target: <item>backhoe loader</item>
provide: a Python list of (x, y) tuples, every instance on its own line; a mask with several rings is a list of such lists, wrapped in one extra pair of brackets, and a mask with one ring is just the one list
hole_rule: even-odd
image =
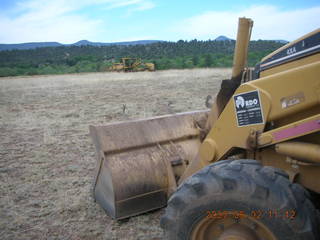
[(128, 72), (147, 71), (155, 71), (155, 67), (154, 63), (147, 63), (140, 61), (142, 60), (138, 58), (134, 58), (124, 57), (126, 58), (121, 58), (121, 62), (119, 63), (113, 63), (112, 66), (108, 69), (111, 71), (124, 72)]
[(93, 192), (94, 198), (113, 219), (122, 219), (166, 206), (165, 214), (161, 219), (161, 226), (164, 230), (166, 239), (175, 239), (260, 240), (300, 240), (304, 239), (313, 240), (320, 239), (319, 231), (320, 175), (320, 28), (284, 46), (262, 59), (253, 70), (246, 67), (247, 55), (253, 20), (240, 17), (231, 79), (222, 81), (221, 88), (209, 110), (176, 114), (141, 120), (108, 124), (104, 126), (90, 126), (90, 133), (96, 148), (97, 164)]

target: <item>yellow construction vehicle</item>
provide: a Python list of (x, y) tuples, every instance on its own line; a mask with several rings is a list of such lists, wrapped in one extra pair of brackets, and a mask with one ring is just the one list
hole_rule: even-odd
[(155, 71), (155, 65), (152, 63), (144, 63), (138, 58), (131, 58), (127, 57), (125, 58), (121, 58), (121, 62), (119, 63), (113, 63), (110, 69), (110, 71), (124, 72), (128, 72), (147, 71)]
[(319, 231), (320, 175), (320, 28), (284, 46), (262, 59), (255, 69), (245, 68), (253, 20), (240, 18), (231, 80), (224, 80), (212, 106), (210, 111), (198, 111), (165, 116), (149, 119), (110, 124), (103, 126), (90, 126), (90, 132), (97, 151), (97, 165), (94, 186), (94, 198), (110, 216), (116, 219), (124, 218), (166, 206), (166, 211), (160, 222), (167, 239), (267, 240), (300, 239), (320, 239)]

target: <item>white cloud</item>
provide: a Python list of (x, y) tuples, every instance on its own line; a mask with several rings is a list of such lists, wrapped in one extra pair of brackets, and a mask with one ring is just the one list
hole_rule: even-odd
[(146, 10), (154, 7), (153, 3), (149, 0), (59, 0), (51, 1), (31, 0), (18, 2), (17, 7), (12, 11), (0, 13), (0, 29), (3, 29), (0, 33), (0, 43), (13, 43), (28, 42), (51, 41), (57, 41), (65, 43), (71, 43), (83, 39), (87, 39), (92, 40), (99, 39), (99, 36), (103, 35), (106, 24), (98, 19), (90, 18), (82, 14), (76, 12), (90, 6), (97, 6), (106, 9), (118, 8), (123, 7), (127, 7), (129, 12)]
[(112, 2), (112, 4), (108, 7), (109, 9), (113, 8), (117, 8), (122, 7), (130, 6), (134, 5), (139, 4), (143, 1), (141, 0), (129, 0), (125, 1), (116, 1)]
[(96, 33), (96, 29), (99, 29), (100, 22), (88, 19), (84, 17), (70, 15), (72, 16), (60, 16), (57, 18), (48, 18), (40, 20), (35, 16), (23, 16), (17, 19), (13, 20), (6, 18), (0, 17), (0, 29), (6, 30), (1, 33), (0, 38), (0, 43), (10, 43), (50, 41), (56, 41), (65, 43), (69, 43), (77, 41), (81, 39), (90, 39), (94, 37)]
[[(129, 0), (121, 3), (117, 2), (115, 6), (119, 7), (126, 6), (131, 6), (133, 7), (129, 8), (127, 12), (124, 16), (124, 17), (128, 17), (132, 15), (132, 13), (136, 12), (143, 11), (151, 9), (155, 7), (155, 5), (153, 2), (146, 0)], [(112, 8), (112, 5), (111, 6)]]
[(155, 4), (154, 3), (149, 1), (144, 1), (146, 2), (141, 2), (137, 7), (132, 9), (132, 11), (142, 11), (154, 8), (155, 6)]
[(235, 39), (236, 36), (238, 17), (248, 17), (254, 19), (254, 26), (252, 34), (252, 39), (276, 39), (293, 40), (315, 29), (319, 28), (320, 24), (320, 7), (316, 7), (303, 9), (289, 10), (282, 10), (274, 6), (266, 5), (260, 6), (252, 6), (243, 10), (237, 11), (209, 11), (202, 14), (185, 19), (177, 23), (171, 30), (177, 32), (186, 39), (186, 37), (190, 39), (194, 38), (201, 39), (213, 39), (220, 35), (224, 35)]

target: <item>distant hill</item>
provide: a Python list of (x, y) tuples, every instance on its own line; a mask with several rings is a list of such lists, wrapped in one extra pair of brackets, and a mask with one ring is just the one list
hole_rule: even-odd
[(19, 50), (23, 50), (39, 48), (44, 47), (54, 47), (63, 46), (63, 44), (56, 42), (31, 42), (29, 43), (11, 44), (0, 44), (0, 51), (16, 49)]
[[(139, 40), (135, 41), (117, 42), (111, 43), (95, 42), (91, 42), (87, 40), (81, 40), (75, 43), (71, 44), (68, 45), (81, 46), (88, 46), (86, 45), (93, 46), (102, 46), (119, 45), (139, 45), (150, 44), (158, 42), (164, 42), (160, 40)], [(65, 45), (67, 45), (66, 43)]]
[[(70, 46), (92, 46), (99, 47), (103, 46), (120, 45), (124, 46), (137, 45), (143, 45), (156, 43), (161, 42), (165, 42), (167, 41), (157, 40), (139, 40), (135, 41), (117, 42), (106, 43), (100, 42), (93, 42), (86, 40), (80, 40), (80, 41), (70, 44), (64, 44), (57, 42), (32, 42), (28, 43), (10, 44), (0, 44), (0, 51), (11, 50), (24, 50), (40, 48), (49, 47)], [(217, 37), (214, 41), (234, 41), (234, 40), (225, 36), (222, 35)], [(285, 40), (269, 40), (275, 42), (285, 44), (289, 42)]]
[(272, 40), (279, 43), (285, 44), (289, 43), (289, 41), (283, 40)]
[[(214, 41), (230, 41), (235, 40), (222, 35), (218, 36)], [(289, 41), (283, 40), (270, 40), (268, 41), (273, 41), (278, 43), (285, 44), (289, 43)], [(260, 41), (264, 41), (262, 40), (260, 39)]]
[(62, 44), (58, 42), (32, 42), (28, 43), (12, 44), (0, 44), (0, 51), (17, 49), (18, 50), (25, 50), (39, 48), (48, 47), (69, 46), (100, 46), (121, 45), (139, 45), (150, 44), (159, 42), (163, 42), (165, 41), (157, 40), (139, 40), (135, 41), (119, 42), (110, 43), (96, 42), (91, 42), (87, 40), (82, 40), (72, 44)]
[(215, 40), (216, 41), (229, 41), (234, 40), (225, 36), (221, 35), (222, 36), (218, 36)]

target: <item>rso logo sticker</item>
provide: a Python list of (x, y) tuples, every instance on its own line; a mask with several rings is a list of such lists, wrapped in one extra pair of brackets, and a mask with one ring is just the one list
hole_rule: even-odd
[(256, 124), (260, 124), (264, 122), (263, 119), (262, 110), (261, 108), (259, 92), (256, 90), (257, 91), (253, 91), (239, 94), (234, 96), (234, 98), (235, 110), (238, 122), (238, 126), (244, 126)]
[(236, 103), (236, 107), (237, 109), (246, 107), (250, 107), (253, 106), (258, 105), (259, 101), (257, 98), (255, 98), (250, 100), (246, 100), (241, 96), (237, 96), (236, 101), (235, 99)]

